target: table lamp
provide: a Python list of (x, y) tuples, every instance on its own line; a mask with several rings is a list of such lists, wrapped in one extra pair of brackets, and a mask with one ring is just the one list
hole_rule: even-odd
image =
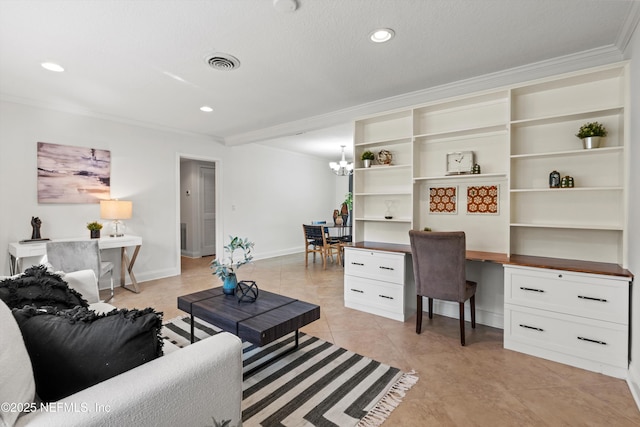
[(121, 220), (124, 219), (130, 219), (132, 216), (132, 201), (125, 201), (114, 199), (108, 200), (100, 200), (100, 215), (102, 219), (106, 219), (113, 220), (111, 237), (119, 237), (123, 236), (124, 225)]

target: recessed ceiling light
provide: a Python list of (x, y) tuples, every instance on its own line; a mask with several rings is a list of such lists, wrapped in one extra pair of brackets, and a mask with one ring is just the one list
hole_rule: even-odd
[(204, 112), (212, 112), (213, 110), (214, 109), (208, 106), (202, 106), (201, 108), (200, 106), (200, 110)]
[(394, 37), (395, 33), (392, 29), (384, 28), (378, 29), (369, 34), (371, 42), (380, 43), (386, 42), (390, 40)]
[(58, 64), (49, 62), (46, 62), (41, 64), (42, 67), (50, 71), (57, 72), (63, 72), (64, 70), (64, 68)]

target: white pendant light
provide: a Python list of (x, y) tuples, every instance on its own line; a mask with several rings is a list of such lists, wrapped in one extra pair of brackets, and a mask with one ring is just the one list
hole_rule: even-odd
[(337, 176), (347, 176), (353, 174), (353, 162), (348, 163), (345, 159), (345, 147), (346, 146), (342, 145), (342, 159), (338, 162), (330, 162), (329, 166)]

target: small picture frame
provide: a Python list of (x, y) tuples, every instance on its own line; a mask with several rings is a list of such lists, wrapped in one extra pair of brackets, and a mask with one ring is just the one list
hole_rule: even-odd
[(429, 187), (429, 212), (435, 214), (457, 214), (457, 204), (458, 186), (450, 186), (448, 187)]
[(490, 214), (495, 215), (499, 214), (499, 185), (476, 186), (467, 186), (467, 214)]

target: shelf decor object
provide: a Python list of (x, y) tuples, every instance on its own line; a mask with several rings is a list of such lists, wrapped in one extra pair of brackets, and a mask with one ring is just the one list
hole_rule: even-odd
[(474, 155), (473, 151), (460, 151), (456, 152), (451, 152), (447, 153), (446, 158), (446, 174), (449, 175), (463, 174), (472, 173), (475, 162), (474, 161)]
[(576, 135), (578, 138), (582, 139), (583, 143), (583, 149), (589, 149), (598, 148), (601, 142), (601, 138), (607, 136), (607, 131), (605, 127), (598, 122), (589, 122), (582, 125)]
[(447, 214), (457, 214), (457, 186), (451, 187), (431, 187), (430, 192), (429, 213)]
[(560, 186), (561, 180), (560, 175), (558, 171), (555, 170), (550, 173), (549, 178), (549, 188), (559, 188)]
[(384, 218), (388, 220), (393, 219), (394, 201), (392, 200), (385, 200), (386, 209), (385, 213)]
[(391, 165), (393, 159), (393, 155), (392, 154), (389, 150), (384, 149), (380, 151), (379, 151), (377, 155), (377, 160), (378, 164), (383, 165)]
[(375, 159), (375, 156), (371, 151), (367, 150), (363, 152), (361, 156), (361, 160), (363, 161), (363, 166), (364, 168), (368, 168), (371, 166), (371, 162)]
[(467, 186), (467, 214), (498, 214), (498, 185), (492, 185), (488, 186)]

